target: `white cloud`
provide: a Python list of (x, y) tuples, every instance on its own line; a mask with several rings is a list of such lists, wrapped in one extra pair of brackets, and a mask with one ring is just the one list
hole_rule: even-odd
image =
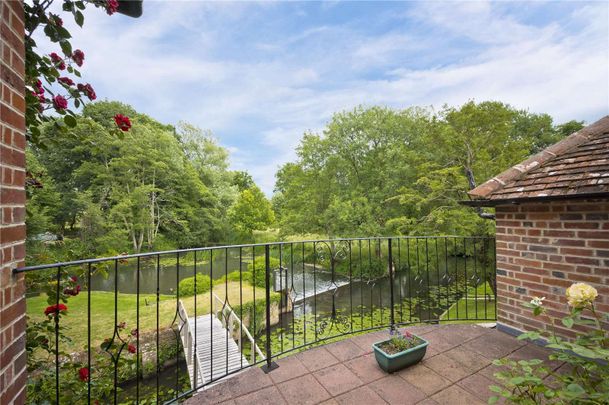
[[(276, 168), (295, 157), (294, 149), (305, 130), (320, 130), (335, 112), (364, 104), (382, 104), (398, 108), (419, 105), (459, 104), (471, 99), (504, 101), (533, 112), (547, 112), (560, 122), (571, 119), (595, 120), (609, 111), (609, 50), (608, 7), (606, 3), (583, 4), (570, 14), (543, 23), (533, 24), (514, 14), (506, 3), (407, 3), (401, 17), (394, 15), (390, 26), (380, 31), (367, 31), (364, 25), (313, 21), (307, 26), (272, 33), (271, 20), (290, 5), (280, 4), (177, 2), (171, 4), (145, 1), (144, 17), (136, 21), (122, 16), (108, 17), (98, 10), (87, 13), (84, 30), (73, 29), (74, 43), (88, 54), (83, 75), (98, 89), (98, 95), (131, 103), (139, 110), (166, 122), (188, 121), (213, 131), (230, 150), (233, 168), (248, 170), (268, 195), (272, 192)], [(343, 4), (324, 4), (325, 13), (341, 13)], [(268, 27), (255, 25), (256, 21), (269, 21)], [(537, 9), (550, 6), (536, 3), (529, 6)]]

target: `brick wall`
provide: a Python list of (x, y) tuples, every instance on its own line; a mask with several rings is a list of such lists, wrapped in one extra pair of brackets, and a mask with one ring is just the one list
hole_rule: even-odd
[[(521, 330), (528, 330), (549, 327), (538, 318), (533, 317), (530, 310), (522, 307), (521, 303), (530, 301), (532, 296), (546, 297), (544, 304), (552, 315), (561, 317), (567, 314), (565, 291), (573, 282), (584, 282), (592, 285), (598, 290), (597, 307), (602, 312), (609, 313), (609, 200), (583, 201), (574, 200), (569, 202), (550, 202), (496, 207), (498, 323)], [(559, 327), (559, 332), (568, 336), (567, 330)]]
[(25, 175), (25, 127), (24, 112), (25, 108), (24, 91), (24, 31), (23, 10), (21, 0), (2, 0), (0, 4), (1, 17), (0, 33), (2, 58), (0, 76), (1, 81), (0, 110), (0, 285), (0, 404), (25, 403), (26, 368), (25, 337), (25, 306), (23, 277), (12, 276), (12, 268), (23, 264), (25, 252), (25, 193), (24, 189)]

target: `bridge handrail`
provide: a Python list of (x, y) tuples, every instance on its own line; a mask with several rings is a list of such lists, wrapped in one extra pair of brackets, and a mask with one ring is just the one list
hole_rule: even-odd
[[(245, 325), (227, 301), (224, 301), (214, 293), (212, 293), (215, 302), (219, 303), (221, 307), (220, 308), (223, 313), (219, 320), (228, 331), (229, 327), (229, 323), (237, 322), (240, 330), (245, 333), (253, 349), (250, 354), (251, 358), (251, 364), (255, 364), (255, 353), (258, 353), (261, 359), (267, 359), (256, 343), (255, 340)], [(242, 337), (240, 333), (238, 339), (238, 345), (241, 352), (242, 349)], [(224, 315), (224, 310), (228, 310), (228, 316)]]
[(192, 341), (193, 337), (193, 333), (191, 332), (188, 314), (182, 300), (178, 300), (178, 310), (180, 317), (180, 323), (179, 328), (180, 336), (182, 339), (182, 343), (184, 347), (186, 360), (188, 366), (193, 365), (193, 375), (191, 381), (191, 388), (195, 389), (197, 386), (198, 377), (200, 377), (203, 384), (205, 384), (205, 377), (200, 369), (201, 361), (199, 357), (198, 351), (194, 349), (194, 346)]

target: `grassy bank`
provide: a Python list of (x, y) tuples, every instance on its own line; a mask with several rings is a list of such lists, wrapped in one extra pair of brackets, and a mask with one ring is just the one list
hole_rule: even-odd
[[(127, 332), (136, 327), (137, 321), (137, 294), (115, 294), (110, 292), (92, 291), (91, 296), (91, 341), (93, 346), (97, 346), (106, 338), (112, 336), (115, 323), (126, 322)], [(68, 314), (61, 318), (61, 326), (65, 328), (64, 333), (73, 340), (66, 349), (70, 351), (78, 351), (86, 348), (87, 340), (87, 323), (88, 293), (84, 291), (77, 296), (71, 298), (67, 304), (68, 308)], [(157, 330), (157, 303), (156, 296), (151, 294), (140, 294), (139, 301), (139, 320), (141, 333)], [(159, 328), (168, 327), (178, 322), (176, 315), (177, 304), (175, 296), (161, 295), (158, 302), (158, 320)], [(44, 311), (48, 304), (46, 294), (27, 299), (27, 315), (33, 320), (41, 320), (45, 318)], [(197, 315), (211, 312), (211, 292), (196, 295)], [(237, 306), (240, 302), (240, 286), (238, 282), (227, 282), (226, 291), (229, 303), (233, 306)], [(242, 302), (246, 303), (252, 301), (255, 293), (257, 299), (264, 298), (264, 289), (243, 285)], [(194, 316), (195, 296), (181, 298), (190, 317)], [(222, 299), (225, 297), (225, 286), (223, 284), (214, 287), (213, 292)]]

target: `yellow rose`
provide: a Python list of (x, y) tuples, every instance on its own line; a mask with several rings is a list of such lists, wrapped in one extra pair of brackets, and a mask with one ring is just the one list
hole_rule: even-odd
[(575, 283), (567, 289), (566, 294), (569, 305), (576, 308), (581, 308), (586, 306), (590, 304), (594, 301), (598, 294), (596, 289), (588, 284), (582, 283)]

